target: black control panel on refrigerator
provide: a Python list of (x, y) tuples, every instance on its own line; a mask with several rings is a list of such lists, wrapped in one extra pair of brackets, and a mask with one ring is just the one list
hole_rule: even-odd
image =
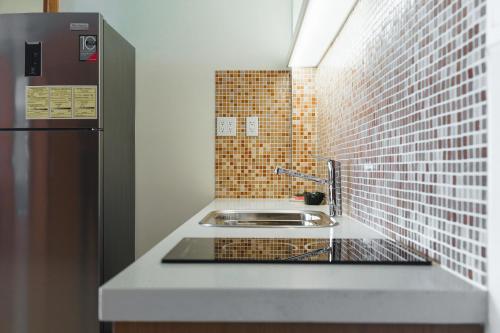
[(42, 46), (41, 42), (25, 42), (25, 76), (41, 76)]

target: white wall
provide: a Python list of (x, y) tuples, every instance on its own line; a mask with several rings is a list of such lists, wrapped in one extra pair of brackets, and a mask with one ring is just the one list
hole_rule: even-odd
[(39, 12), (43, 11), (43, 0), (0, 0), (0, 13), (18, 13), (35, 12)]
[(488, 22), (487, 38), (488, 44), (488, 50), (487, 54), (488, 60), (488, 140), (489, 143), (488, 152), (489, 159), (488, 164), (489, 173), (488, 178), (488, 275), (489, 303), (489, 321), (487, 325), (487, 333), (494, 333), (500, 332), (500, 216), (500, 168), (500, 151), (498, 147), (500, 146), (500, 115), (500, 1), (496, 0), (488, 0), (487, 4)]
[(139, 256), (214, 198), (214, 69), (284, 69), (287, 64), (287, 54), (291, 37), (291, 0), (149, 0), (145, 1), (129, 0), (61, 0), (60, 11), (80, 11), (101, 12), (107, 21), (136, 47), (137, 57), (136, 152), (136, 197), (137, 253)]
[(304, 0), (292, 0), (292, 33), (295, 33), (297, 28), (298, 28), (297, 24), (298, 22), (302, 6), (304, 2)]

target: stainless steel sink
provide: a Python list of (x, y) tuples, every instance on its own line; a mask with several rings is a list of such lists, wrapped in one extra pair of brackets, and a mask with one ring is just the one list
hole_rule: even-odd
[(315, 211), (296, 211), (290, 210), (284, 211), (262, 211), (240, 210), (221, 210), (217, 211), (212, 211), (200, 221), (200, 225), (218, 227), (305, 227), (330, 227), (336, 224), (335, 220), (326, 214)]

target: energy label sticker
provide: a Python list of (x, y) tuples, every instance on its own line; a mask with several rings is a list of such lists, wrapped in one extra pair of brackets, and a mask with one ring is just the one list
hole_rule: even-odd
[(26, 86), (26, 106), (25, 104), (26, 119), (97, 119), (97, 86)]
[(49, 87), (26, 87), (26, 119), (45, 119), (49, 118)]
[(72, 95), (73, 91), (71, 87), (50, 87), (50, 118), (73, 118), (73, 107), (72, 105), (73, 99)]
[(74, 118), (97, 118), (97, 87), (74, 87), (73, 90), (74, 114), (73, 113)]

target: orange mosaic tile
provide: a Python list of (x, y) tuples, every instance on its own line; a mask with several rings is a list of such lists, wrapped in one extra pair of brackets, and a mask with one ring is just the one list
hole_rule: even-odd
[[(273, 174), (273, 169), (278, 166), (290, 168), (291, 139), (290, 135), (291, 121), (290, 117), (291, 101), (290, 72), (285, 70), (279, 71), (216, 71), (215, 77), (216, 83), (216, 117), (237, 117), (237, 123), (236, 136), (217, 136), (215, 152), (216, 192), (215, 197), (220, 198), (289, 198), (291, 180), (286, 177), (281, 177)], [(259, 117), (259, 135), (255, 137), (246, 136), (245, 129), (246, 117), (255, 116)]]
[[(316, 122), (316, 100), (314, 86), (315, 69), (297, 69), (292, 72), (284, 70), (276, 71), (216, 71), (216, 117), (236, 117), (237, 123), (236, 136), (216, 136), (216, 198), (288, 198), (293, 194), (318, 190), (314, 183), (273, 174), (274, 168), (278, 166), (314, 175), (316, 170), (317, 162), (313, 157), (317, 151)], [(246, 136), (245, 129), (246, 116), (259, 116), (259, 136), (255, 137)]]
[[(315, 76), (316, 68), (298, 68), (292, 70), (292, 154), (291, 161), (292, 169), (307, 174), (315, 175), (317, 171), (317, 162), (314, 157), (317, 153), (316, 107)], [(301, 193), (305, 191), (324, 191), (324, 187), (318, 186), (312, 182), (302, 180), (294, 177), (291, 181), (291, 188), (292, 194)]]

